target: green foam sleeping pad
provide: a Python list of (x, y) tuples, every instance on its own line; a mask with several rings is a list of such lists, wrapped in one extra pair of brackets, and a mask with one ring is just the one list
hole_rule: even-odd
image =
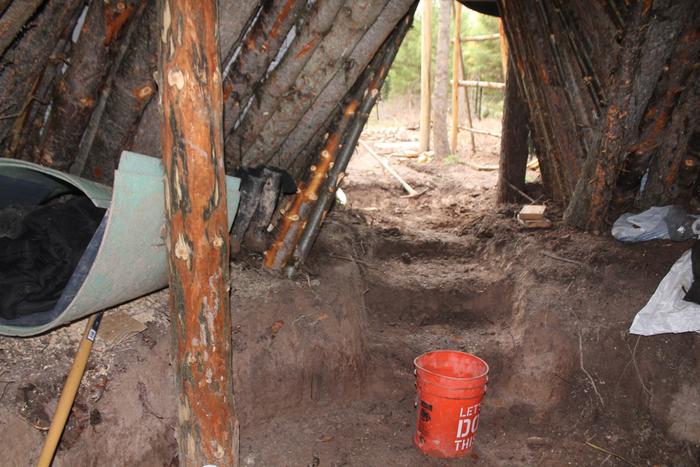
[[(35, 164), (11, 159), (0, 159), (0, 176), (30, 182), (41, 187), (42, 192), (54, 196), (77, 190), (85, 194), (97, 207), (107, 209), (105, 215), (87, 247), (69, 281), (52, 310), (15, 319), (0, 318), (0, 335), (15, 336), (29, 336), (39, 334), (80, 319), (91, 314), (129, 301), (167, 286), (168, 274), (166, 251), (163, 236), (165, 224), (163, 174), (161, 160), (124, 150), (114, 177), (114, 184), (112, 188)], [(229, 230), (238, 207), (240, 179), (226, 176)]]

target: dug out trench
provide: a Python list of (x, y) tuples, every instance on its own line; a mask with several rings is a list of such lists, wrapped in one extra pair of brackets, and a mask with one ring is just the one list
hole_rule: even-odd
[[(538, 232), (522, 230), (514, 217), (517, 205), (494, 209), (489, 189), (480, 186), (453, 196), (450, 179), (435, 180), (434, 194), (409, 201), (396, 197), (393, 187), (375, 184), (370, 188), (350, 176), (346, 192), (354, 204), (334, 210), (303, 273), (294, 280), (281, 280), (260, 271), (260, 256), (245, 254), (231, 265), (236, 402), (241, 424), (240, 465), (288, 466), (393, 465), (447, 465), (422, 456), (411, 443), (415, 420), (413, 358), (433, 349), (458, 349), (478, 355), (490, 364), (490, 379), (473, 454), (449, 465), (698, 465), (700, 453), (700, 336), (687, 334), (639, 338), (626, 333), (632, 318), (688, 243), (655, 242), (630, 246), (560, 227)], [(167, 292), (159, 292), (108, 312), (54, 465), (177, 465), (175, 434), (177, 418), (170, 361)], [(0, 340), (0, 435), (4, 442), (3, 465), (26, 465), (35, 461), (82, 327), (80, 323), (36, 338)], [(405, 168), (412, 183), (433, 176), (417, 166)]]

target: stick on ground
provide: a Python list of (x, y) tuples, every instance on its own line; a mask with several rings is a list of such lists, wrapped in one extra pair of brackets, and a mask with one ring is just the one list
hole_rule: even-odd
[(602, 407), (604, 407), (604, 402), (602, 397), (598, 390), (592, 375), (588, 372), (584, 366), (583, 361), (582, 338), (582, 334), (579, 329), (579, 348), (580, 366), (581, 370), (585, 373), (590, 382), (593, 389), (595, 393), (599, 399)]

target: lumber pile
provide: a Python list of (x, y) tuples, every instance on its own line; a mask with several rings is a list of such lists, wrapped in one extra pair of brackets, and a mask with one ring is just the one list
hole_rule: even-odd
[(545, 217), (546, 205), (527, 205), (522, 208), (517, 217), (518, 222), (526, 228), (549, 228), (553, 224)]

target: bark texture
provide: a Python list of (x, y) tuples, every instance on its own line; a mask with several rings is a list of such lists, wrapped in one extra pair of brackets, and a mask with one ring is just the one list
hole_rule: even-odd
[(118, 0), (91, 1), (66, 71), (55, 86), (52, 107), (43, 131), (43, 135), (35, 157), (36, 161), (67, 172), (74, 160), (74, 155), (97, 102), (100, 89), (109, 68), (108, 53), (136, 8), (135, 3)]
[(160, 48), (159, 77), (161, 105), (161, 138), (165, 179), (168, 260), (170, 269), (170, 303), (179, 416), (178, 443), (180, 464), (188, 466), (217, 465), (237, 465), (237, 424), (233, 403), (231, 347), (232, 332), (229, 299), (228, 241), (225, 178), (223, 159), (223, 105), (222, 80), (218, 50), (217, 6), (215, 1), (185, 0), (164, 0), (159, 2)]
[(546, 190), (565, 209), (564, 220), (570, 225), (597, 231), (603, 230), (621, 211), (676, 202), (692, 203), (692, 194), (698, 186), (698, 171), (693, 149), (697, 145), (698, 123), (689, 113), (697, 100), (698, 10), (697, 3), (691, 0), (621, 2), (610, 0), (604, 2), (507, 0), (498, 1), (511, 54), (522, 83), (531, 118), (531, 127)]

